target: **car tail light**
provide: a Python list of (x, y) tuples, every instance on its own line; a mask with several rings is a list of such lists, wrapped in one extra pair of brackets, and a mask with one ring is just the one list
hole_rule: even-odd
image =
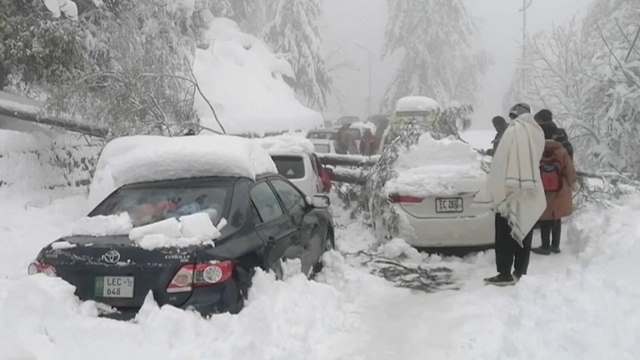
[(221, 283), (232, 277), (234, 264), (230, 261), (212, 261), (207, 263), (189, 264), (182, 266), (174, 276), (171, 282), (167, 287), (166, 291), (169, 293), (190, 292), (194, 288), (210, 286)]
[(42, 262), (36, 261), (31, 263), (28, 267), (28, 274), (31, 275), (42, 273), (48, 276), (56, 276), (56, 271), (54, 266)]
[(389, 197), (389, 200), (393, 203), (421, 203), (424, 199), (424, 198), (412, 196), (394, 195), (393, 195)]

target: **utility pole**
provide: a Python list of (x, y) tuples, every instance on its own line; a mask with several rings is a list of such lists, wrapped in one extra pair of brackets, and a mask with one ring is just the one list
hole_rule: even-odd
[(527, 88), (527, 39), (527, 11), (532, 4), (533, 0), (522, 0), (523, 4), (521, 10), (523, 18), (522, 23), (522, 46), (521, 71), (521, 94), (524, 94)]
[(374, 53), (370, 49), (354, 41), (354, 45), (363, 50), (367, 53), (368, 69), (368, 95), (366, 103), (367, 108), (366, 111), (368, 117), (372, 115), (371, 107), (372, 103), (372, 67)]

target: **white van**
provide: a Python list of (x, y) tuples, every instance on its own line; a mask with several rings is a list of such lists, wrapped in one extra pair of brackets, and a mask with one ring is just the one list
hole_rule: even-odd
[(308, 196), (312, 196), (319, 193), (327, 192), (330, 187), (330, 179), (328, 179), (324, 169), (314, 151), (314, 146), (310, 140), (300, 136), (282, 135), (281, 136), (269, 137), (260, 140), (264, 149), (268, 152), (276, 166), (280, 175), (284, 176)]

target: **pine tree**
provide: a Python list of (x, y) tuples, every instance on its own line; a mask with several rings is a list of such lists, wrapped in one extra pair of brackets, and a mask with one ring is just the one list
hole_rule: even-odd
[(267, 43), (271, 45), (274, 51), (283, 55), (293, 67), (295, 79), (286, 79), (292, 86), (306, 101), (312, 107), (325, 108), (331, 85), (331, 79), (321, 53), (321, 37), (318, 26), (318, 22), (321, 12), (318, 0), (277, 0), (267, 10), (268, 17), (273, 19), (268, 25), (264, 37)]
[(398, 98), (409, 95), (425, 95), (446, 103), (453, 101), (467, 102), (471, 103), (479, 84), (479, 75), (484, 71), (487, 62), (483, 54), (472, 51), (471, 44), (474, 28), (462, 0), (388, 0), (389, 16), (386, 33), (384, 56), (391, 56), (401, 52), (403, 56), (398, 70), (392, 82), (387, 89), (383, 103), (383, 110), (390, 110)]

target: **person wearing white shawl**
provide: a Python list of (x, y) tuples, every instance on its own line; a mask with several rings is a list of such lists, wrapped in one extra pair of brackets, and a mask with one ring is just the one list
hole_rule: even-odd
[[(496, 213), (496, 226), (495, 247), (498, 275), (484, 280), (489, 284), (500, 285), (511, 285), (527, 272), (531, 245), (532, 229), (546, 208), (546, 200), (539, 170), (539, 163), (543, 153), (545, 144), (544, 133), (531, 114), (527, 104), (517, 104), (509, 115), (513, 120), (503, 135), (494, 155), (491, 170), (487, 180), (487, 187), (476, 196), (475, 203), (491, 203)], [(513, 265), (515, 269), (512, 276), (511, 270)]]

